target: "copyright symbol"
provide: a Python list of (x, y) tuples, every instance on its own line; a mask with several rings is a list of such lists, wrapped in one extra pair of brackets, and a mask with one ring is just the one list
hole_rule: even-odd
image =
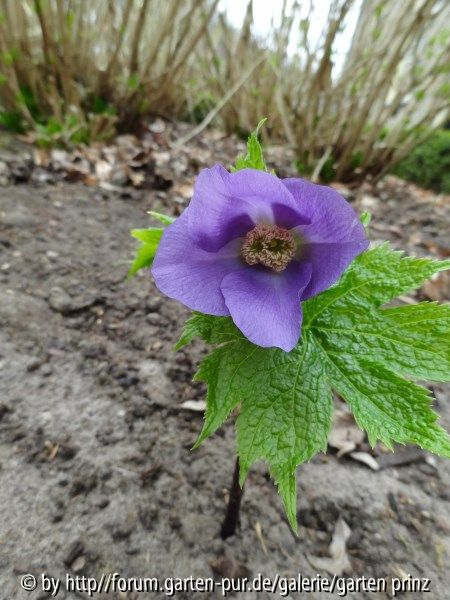
[(21, 577), (21, 586), (24, 590), (28, 591), (32, 591), (35, 590), (37, 586), (37, 582), (35, 577), (31, 574), (27, 574)]

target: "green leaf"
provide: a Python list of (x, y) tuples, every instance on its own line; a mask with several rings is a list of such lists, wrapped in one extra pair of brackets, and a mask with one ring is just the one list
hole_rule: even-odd
[(418, 304), (384, 309), (383, 314), (404, 332), (408, 332), (414, 334), (420, 334), (431, 335), (443, 338), (443, 341), (450, 339), (450, 304), (439, 304), (436, 302), (422, 302)]
[(186, 321), (181, 337), (173, 349), (177, 350), (190, 343), (196, 337), (201, 337), (208, 343), (215, 344), (219, 344), (223, 342), (232, 341), (236, 339), (241, 340), (246, 339), (240, 331), (236, 327), (230, 318), (226, 317), (215, 317), (196, 312)]
[(372, 214), (370, 212), (364, 211), (366, 212), (361, 213), (360, 218), (361, 223), (362, 223), (366, 230), (367, 230), (372, 218)]
[(137, 249), (135, 257), (128, 271), (128, 277), (132, 277), (141, 269), (150, 267), (152, 263), (158, 247), (161, 238), (163, 233), (163, 228), (150, 228), (146, 229), (135, 229), (131, 231), (131, 235), (140, 241), (141, 245)]
[[(144, 268), (149, 268), (152, 264), (157, 251), (158, 246), (164, 230), (164, 228), (147, 228), (145, 229), (135, 229), (131, 230), (131, 235), (140, 241), (141, 245), (137, 249), (135, 257), (128, 271), (128, 277), (132, 277), (140, 270)], [(148, 214), (165, 225), (169, 225), (175, 221), (175, 217), (168, 216), (154, 211), (148, 211)]]
[(259, 131), (268, 119), (264, 118), (258, 124), (257, 128), (250, 135), (247, 142), (247, 155), (241, 155), (237, 158), (235, 166), (231, 168), (232, 172), (247, 168), (260, 169), (258, 170), (268, 171), (264, 159), (262, 147), (258, 139)]
[(145, 229), (135, 229), (131, 230), (131, 235), (136, 239), (140, 240), (141, 242), (148, 243), (159, 242), (161, 236), (162, 228), (147, 228)]
[(326, 447), (332, 416), (332, 390), (338, 392), (349, 405), (359, 426), (365, 430), (372, 445), (379, 440), (392, 449), (394, 443), (414, 443), (431, 452), (450, 457), (450, 437), (437, 423), (438, 416), (432, 409), (430, 391), (403, 377), (444, 381), (450, 380), (450, 306), (427, 302), (397, 308), (382, 308), (383, 304), (420, 285), (433, 274), (450, 267), (450, 262), (407, 257), (383, 244), (360, 255), (332, 288), (303, 303), (304, 320), (301, 338), (296, 348), (288, 354), (279, 349), (258, 347), (247, 341), (229, 317), (216, 317), (195, 313), (187, 322), (178, 348), (198, 336), (217, 347), (202, 362), (195, 379), (207, 382), (208, 387), (205, 423), (194, 448), (215, 432), (235, 409), (240, 408), (237, 420), (237, 450), (240, 462), (242, 484), (252, 463), (260, 459), (267, 461), (272, 476), (277, 484), (291, 526), (296, 530), (296, 467)]
[(195, 377), (196, 381), (204, 381), (208, 383), (207, 406), (204, 425), (199, 437), (195, 443), (194, 448), (198, 447), (204, 439), (213, 434), (216, 430), (227, 418), (231, 412), (239, 404), (246, 392), (245, 380), (249, 377), (252, 383), (255, 363), (261, 353), (259, 348), (246, 341), (239, 342), (235, 341), (224, 345), (214, 351), (203, 360)]
[(323, 348), (323, 359), (326, 363), (326, 369), (332, 381), (333, 388), (343, 397), (349, 405), (359, 426), (366, 431), (372, 447), (379, 438), (387, 447), (393, 449), (393, 442), (417, 444), (425, 449), (440, 455), (450, 457), (450, 437), (436, 422), (438, 415), (430, 408), (431, 400), (428, 390), (396, 375), (376, 362), (357, 355), (331, 351)]
[(289, 353), (274, 349), (270, 351), (261, 349), (252, 365), (252, 377), (248, 373), (242, 383), (245, 387), (240, 411), (237, 421), (237, 446), (241, 469), (241, 476), (243, 481), (252, 463), (260, 458), (266, 460), (282, 497), (291, 526), (296, 532), (296, 494), (295, 473), (297, 465), (310, 459), (318, 452), (326, 450), (328, 437), (331, 425), (333, 408), (331, 390), (322, 364), (310, 335), (306, 334), (296, 349)]
[(438, 272), (450, 268), (450, 260), (440, 261), (425, 258), (405, 257), (402, 252), (391, 250), (386, 243), (365, 252), (358, 256), (344, 274), (336, 285), (319, 295), (304, 303), (304, 324), (312, 323), (324, 310), (336, 308), (343, 305), (371, 306), (378, 307), (399, 295), (417, 288), (427, 279)]
[(299, 346), (289, 354), (278, 349), (260, 348), (241, 338), (235, 338), (222, 345), (205, 358), (195, 379), (208, 382), (207, 408), (204, 427), (194, 447), (196, 448), (222, 424), (236, 407), (240, 404), (240, 412), (237, 422), (237, 449), (240, 461), (241, 485), (245, 479), (252, 463), (260, 458), (267, 461), (283, 498), (290, 523), (296, 530), (296, 497), (295, 470), (298, 464), (310, 459), (315, 453), (326, 449), (332, 414), (331, 391), (317, 353), (307, 334)]
[(175, 221), (177, 219), (174, 217), (170, 216), (159, 213), (155, 211), (148, 211), (148, 214), (155, 219), (159, 221), (165, 225), (169, 225)]
[(388, 318), (388, 311), (378, 311), (351, 305), (337, 308), (333, 312), (327, 311), (317, 318), (314, 327), (314, 332), (319, 335), (325, 348), (338, 353), (343, 347), (349, 353), (356, 356), (360, 355), (369, 356), (378, 363), (395, 372), (421, 379), (436, 381), (446, 381), (450, 373), (450, 344), (437, 343), (436, 335), (426, 330), (419, 331), (413, 328), (408, 331), (402, 323), (397, 323), (394, 317)]

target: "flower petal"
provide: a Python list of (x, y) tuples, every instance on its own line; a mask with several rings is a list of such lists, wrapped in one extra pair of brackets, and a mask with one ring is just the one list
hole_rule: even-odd
[(334, 284), (352, 261), (370, 245), (365, 230), (356, 213), (349, 203), (332, 188), (317, 185), (301, 179), (284, 179), (283, 182), (293, 195), (300, 208), (311, 220), (310, 225), (299, 225), (294, 228), (304, 242), (301, 251), (300, 259), (312, 264), (312, 274), (310, 282), (301, 295), (303, 301), (323, 291)]
[(286, 351), (292, 350), (298, 342), (300, 335), (302, 316), (300, 301), (301, 293), (309, 281), (311, 274), (311, 265), (304, 263), (292, 263), (283, 273), (276, 273), (255, 267), (247, 267), (225, 276), (220, 286), (232, 318), (236, 325), (251, 342), (263, 347), (278, 347)]
[(312, 265), (312, 275), (309, 283), (302, 293), (302, 301), (314, 296), (328, 288), (336, 282), (355, 257), (365, 250), (369, 243), (367, 239), (355, 242), (331, 243), (318, 243), (306, 244), (302, 249), (302, 260), (306, 261)]
[(323, 242), (327, 243), (346, 242), (359, 242), (367, 239), (364, 228), (352, 206), (337, 192), (331, 188), (319, 185), (297, 178), (283, 180), (284, 185), (290, 191), (296, 202), (298, 209), (311, 220), (311, 225), (301, 225), (297, 227), (297, 231), (306, 237), (309, 242)]
[[(232, 239), (243, 236), (258, 222), (275, 223), (274, 213), (278, 212), (287, 220), (287, 213), (292, 216), (298, 212), (295, 201), (282, 181), (272, 174), (252, 169), (245, 169), (230, 174), (222, 165), (216, 165), (212, 168), (202, 170), (197, 178), (192, 199), (189, 206), (189, 234), (194, 242), (206, 251), (216, 251)], [(295, 224), (306, 223), (304, 219), (297, 217)]]
[(158, 289), (168, 296), (181, 302), (193, 310), (213, 315), (230, 315), (220, 289), (220, 283), (225, 275), (241, 267), (238, 257), (239, 249), (239, 241), (232, 241), (216, 253), (207, 252), (199, 248), (193, 243), (188, 234), (188, 216), (189, 208), (171, 225), (164, 231), (151, 271)]

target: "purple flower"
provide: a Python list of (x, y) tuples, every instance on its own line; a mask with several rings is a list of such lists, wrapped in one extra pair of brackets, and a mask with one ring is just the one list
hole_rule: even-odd
[(251, 169), (230, 173), (220, 165), (201, 171), (196, 181), (193, 197), (188, 207), (176, 221), (165, 230), (154, 261), (152, 271), (157, 287), (168, 296), (178, 300), (193, 310), (213, 315), (229, 315), (236, 325), (251, 342), (264, 347), (279, 347), (288, 352), (294, 348), (300, 337), (302, 317), (301, 301), (320, 293), (335, 282), (355, 257), (367, 248), (369, 243), (364, 229), (352, 207), (333, 189), (295, 178), (282, 180), (267, 172)]

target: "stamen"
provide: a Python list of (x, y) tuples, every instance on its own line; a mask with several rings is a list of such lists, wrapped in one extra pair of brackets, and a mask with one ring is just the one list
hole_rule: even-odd
[(255, 228), (248, 232), (242, 246), (242, 255), (247, 264), (252, 265), (261, 264), (272, 269), (277, 272), (283, 271), (291, 261), (296, 251), (296, 242), (292, 232), (276, 225), (269, 225), (259, 224)]

